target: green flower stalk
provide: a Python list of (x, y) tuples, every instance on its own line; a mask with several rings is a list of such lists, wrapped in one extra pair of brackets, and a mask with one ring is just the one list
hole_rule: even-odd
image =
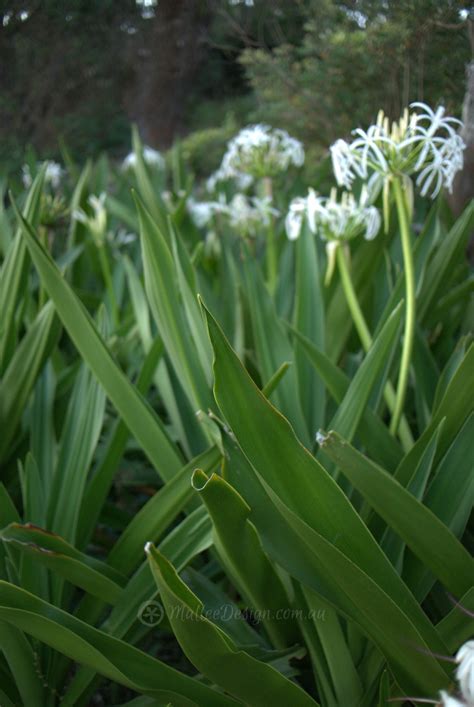
[(417, 109), (411, 113), (406, 109), (400, 120), (391, 124), (381, 110), (376, 123), (364, 131), (358, 128), (353, 132), (355, 139), (349, 143), (343, 140), (337, 140), (331, 148), (331, 154), (335, 176), (338, 183), (349, 189), (357, 177), (367, 180), (369, 192), (375, 196), (383, 187), (385, 216), (387, 225), (390, 190), (393, 191), (399, 223), (405, 274), (406, 311), (404, 336), (395, 406), (390, 428), (393, 434), (397, 433), (401, 418), (408, 384), (416, 321), (416, 287), (412, 248), (411, 244), (407, 188), (412, 189), (411, 178), (415, 179), (422, 196), (436, 197), (443, 186), (452, 192), (455, 174), (463, 167), (463, 152), (466, 146), (454, 129), (462, 125), (457, 119), (445, 116), (445, 109), (441, 107), (434, 111), (424, 103), (414, 103), (411, 107)]
[[(325, 242), (328, 256), (328, 268), (326, 278), (327, 283), (337, 265), (344, 293), (355, 327), (365, 351), (369, 350), (373, 342), (371, 334), (360, 306), (350, 273), (348, 241), (358, 237), (364, 237), (367, 241), (375, 238), (381, 226), (381, 219), (378, 210), (369, 204), (367, 190), (363, 188), (359, 202), (351, 193), (343, 193), (339, 200), (334, 189), (328, 199), (320, 197), (311, 189), (306, 199), (298, 198), (291, 203), (286, 222), (287, 234), (290, 239), (298, 238), (304, 218), (307, 217), (310, 228), (314, 233), (318, 233)], [(405, 450), (410, 449), (413, 444), (413, 438), (406, 420), (402, 418), (393, 434), (397, 434), (400, 423), (399, 437)], [(394, 388), (389, 380), (384, 389), (384, 398), (393, 418), (397, 410), (397, 400)]]
[(400, 229), (403, 254), (405, 275), (406, 311), (403, 345), (395, 407), (392, 418), (390, 428), (392, 433), (396, 436), (403, 411), (409, 376), (411, 358), (413, 349), (416, 321), (416, 291), (415, 272), (406, 199), (400, 179), (396, 178), (392, 181)]

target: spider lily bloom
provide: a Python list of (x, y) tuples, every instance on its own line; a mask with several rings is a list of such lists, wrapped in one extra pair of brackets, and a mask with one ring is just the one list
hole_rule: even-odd
[(454, 697), (443, 691), (440, 694), (441, 702), (439, 703), (439, 707), (471, 707), (471, 705), (468, 705), (464, 702)]
[(458, 651), (456, 655), (456, 661), (458, 665), (456, 672), (456, 677), (459, 683), (461, 693), (468, 705), (473, 706), (474, 704), (474, 639), (465, 643)]
[(343, 192), (339, 201), (336, 190), (332, 190), (329, 198), (320, 197), (313, 189), (309, 189), (308, 197), (304, 199), (300, 197), (293, 200), (290, 205), (286, 221), (287, 236), (291, 241), (299, 237), (304, 216), (307, 216), (310, 229), (314, 233), (318, 233), (324, 241), (347, 241), (362, 235), (367, 240), (372, 240), (377, 234), (380, 228), (381, 220), (378, 209), (368, 204), (368, 195), (367, 190), (363, 189), (359, 201), (351, 193)]
[(223, 204), (220, 202), (197, 202), (194, 198), (189, 197), (186, 202), (186, 208), (193, 222), (198, 228), (202, 228), (207, 225), (214, 215), (222, 210)]
[(239, 172), (227, 166), (225, 168), (222, 164), (207, 180), (206, 185), (207, 191), (214, 192), (220, 182), (233, 180), (238, 191), (244, 191), (252, 185), (254, 178), (250, 175)]
[[(165, 161), (160, 152), (148, 146), (144, 146), (143, 151), (143, 156), (144, 162), (150, 166), (163, 170), (165, 166)], [(136, 168), (137, 158), (135, 152), (130, 152), (123, 161), (121, 167), (122, 171), (127, 171), (132, 168)]]
[[(59, 163), (49, 160), (48, 160), (43, 163), (39, 163), (39, 167), (46, 163), (45, 182), (51, 184), (52, 189), (57, 189), (59, 186), (64, 173), (63, 169)], [(22, 168), (22, 180), (25, 188), (29, 188), (33, 181), (30, 168), (28, 164), (25, 164)]]
[(292, 165), (299, 167), (304, 163), (304, 149), (302, 143), (289, 135), (286, 131), (279, 129), (274, 129), (264, 124), (255, 124), (247, 127), (240, 131), (229, 143), (220, 168), (224, 174), (244, 173), (256, 178), (273, 177), (286, 170)]
[(304, 219), (307, 213), (307, 198), (301, 197), (296, 197), (291, 201), (285, 221), (285, 225), (287, 236), (289, 240), (296, 240), (300, 235)]
[(241, 235), (245, 237), (255, 237), (262, 229), (270, 225), (272, 217), (279, 215), (279, 211), (271, 206), (271, 199), (267, 197), (260, 199), (255, 197), (249, 198), (242, 194), (236, 194), (227, 205), (222, 205), (220, 210), (228, 219), (229, 225)]
[(422, 196), (430, 195), (434, 199), (444, 185), (451, 192), (455, 174), (463, 167), (463, 152), (466, 146), (454, 128), (463, 125), (457, 119), (445, 116), (445, 108), (439, 107), (435, 112), (424, 103), (413, 103), (410, 107), (421, 111), (410, 112), (406, 109), (401, 119), (390, 126), (388, 118), (380, 111), (376, 123), (366, 130), (358, 129), (353, 131), (354, 139), (351, 143), (340, 139), (331, 146), (331, 154), (334, 173), (338, 184), (350, 189), (356, 176), (369, 181), (369, 188), (376, 189), (393, 176), (417, 177), (416, 182)]

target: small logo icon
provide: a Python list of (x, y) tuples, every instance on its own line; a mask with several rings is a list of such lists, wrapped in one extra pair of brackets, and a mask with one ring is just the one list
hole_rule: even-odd
[(164, 610), (162, 605), (158, 601), (151, 600), (143, 603), (138, 610), (137, 617), (140, 622), (146, 626), (150, 627), (158, 625), (162, 620), (164, 616)]

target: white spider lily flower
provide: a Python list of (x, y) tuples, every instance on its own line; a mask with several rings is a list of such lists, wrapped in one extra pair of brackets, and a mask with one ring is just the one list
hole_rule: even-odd
[(247, 237), (254, 237), (264, 228), (269, 226), (272, 218), (279, 215), (279, 211), (272, 207), (272, 202), (270, 197), (266, 197), (262, 199), (255, 197), (250, 198), (243, 194), (237, 193), (227, 205), (221, 205), (221, 212), (227, 216), (229, 225), (241, 235)]
[[(160, 152), (148, 146), (143, 146), (143, 156), (144, 162), (150, 166), (163, 170), (165, 166), (165, 160)], [(128, 171), (128, 170), (136, 167), (137, 161), (137, 157), (134, 151), (131, 151), (124, 159), (121, 167), (122, 171)]]
[(222, 182), (231, 180), (234, 181), (236, 188), (240, 191), (244, 191), (252, 185), (254, 179), (251, 175), (242, 173), (230, 168), (228, 165), (226, 166), (221, 165), (206, 181), (206, 190), (212, 193), (215, 192), (218, 184)]
[(287, 236), (289, 240), (295, 240), (299, 237), (305, 217), (307, 213), (307, 199), (302, 197), (295, 197), (290, 203), (288, 212), (285, 221), (285, 225)]
[[(51, 184), (53, 189), (57, 189), (60, 185), (64, 172), (62, 166), (58, 163), (52, 160), (48, 160), (43, 163), (38, 163), (38, 169), (44, 164), (46, 165), (45, 176), (45, 182)], [(31, 185), (33, 180), (30, 168), (28, 164), (22, 166), (22, 180), (25, 188), (29, 188)]]
[(107, 222), (107, 211), (105, 207), (106, 194), (102, 192), (99, 197), (91, 194), (88, 199), (88, 203), (92, 209), (93, 213), (91, 216), (82, 209), (75, 209), (72, 214), (73, 219), (82, 223), (88, 227), (97, 245), (102, 245), (105, 237)]
[(470, 707), (466, 703), (450, 695), (444, 691), (441, 691), (440, 694), (441, 704), (440, 702), (440, 707)]
[(456, 661), (458, 665), (456, 672), (456, 677), (459, 683), (461, 693), (463, 697), (469, 705), (474, 705), (474, 640), (470, 640), (463, 645), (458, 651), (456, 655)]
[(363, 189), (359, 201), (350, 193), (344, 191), (338, 201), (336, 190), (332, 190), (330, 197), (326, 198), (320, 196), (312, 189), (310, 189), (306, 199), (293, 200), (287, 218), (287, 234), (290, 239), (298, 237), (304, 216), (307, 216), (310, 229), (314, 233), (318, 233), (324, 241), (346, 241), (362, 235), (367, 241), (375, 238), (380, 229), (381, 223), (380, 213), (376, 207), (369, 205), (367, 190)]
[(207, 225), (215, 214), (222, 210), (222, 204), (218, 202), (198, 202), (192, 197), (187, 198), (186, 206), (187, 210), (193, 222), (198, 228), (202, 228)]
[(354, 139), (350, 143), (343, 140), (337, 141), (330, 147), (334, 173), (338, 184), (350, 189), (357, 176), (366, 180), (370, 174), (371, 187), (380, 186), (377, 181), (385, 181), (393, 175), (417, 176), (416, 182), (423, 196), (429, 195), (434, 199), (443, 186), (451, 192), (455, 175), (463, 166), (463, 153), (465, 145), (462, 139), (456, 132), (455, 128), (463, 125), (457, 119), (445, 116), (445, 109), (441, 106), (434, 112), (426, 103), (412, 103), (411, 108), (418, 109), (410, 113), (406, 110), (398, 123), (392, 123), (391, 127), (388, 120), (381, 111), (376, 122), (365, 131), (358, 129), (353, 131)]
[(304, 163), (305, 154), (302, 143), (289, 135), (285, 130), (276, 129), (264, 124), (256, 124), (244, 128), (233, 138), (229, 142), (218, 173), (234, 176), (243, 173), (256, 178), (272, 177), (286, 170), (292, 165), (299, 167)]

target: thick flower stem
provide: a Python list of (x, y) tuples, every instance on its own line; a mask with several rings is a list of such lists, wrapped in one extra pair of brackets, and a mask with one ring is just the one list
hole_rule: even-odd
[(403, 345), (395, 407), (391, 422), (390, 429), (393, 434), (397, 433), (403, 411), (407, 388), (415, 333), (416, 313), (416, 291), (415, 272), (407, 208), (405, 197), (400, 180), (396, 178), (392, 181), (401, 237), (405, 275), (406, 307), (405, 323)]
[[(349, 265), (344, 245), (337, 247), (336, 252), (337, 262), (342, 285), (346, 300), (356, 329), (365, 352), (369, 350), (372, 345), (373, 341), (358, 300), (351, 277)], [(413, 445), (414, 440), (406, 419), (403, 416), (400, 423), (399, 436), (404, 451), (408, 451)], [(390, 381), (387, 381), (384, 388), (384, 398), (388, 408), (393, 415), (395, 409), (396, 399), (395, 391)]]
[(352, 281), (345, 247), (343, 244), (337, 246), (336, 253), (337, 263), (346, 300), (355, 326), (364, 349), (367, 353), (372, 344), (372, 338), (359, 304), (355, 290)]
[[(267, 283), (271, 294), (273, 294), (276, 288), (278, 267), (274, 223), (270, 216), (270, 223), (267, 231), (266, 250)], [(271, 178), (265, 177), (263, 180), (263, 189), (265, 197), (272, 199), (273, 195), (272, 182)]]

